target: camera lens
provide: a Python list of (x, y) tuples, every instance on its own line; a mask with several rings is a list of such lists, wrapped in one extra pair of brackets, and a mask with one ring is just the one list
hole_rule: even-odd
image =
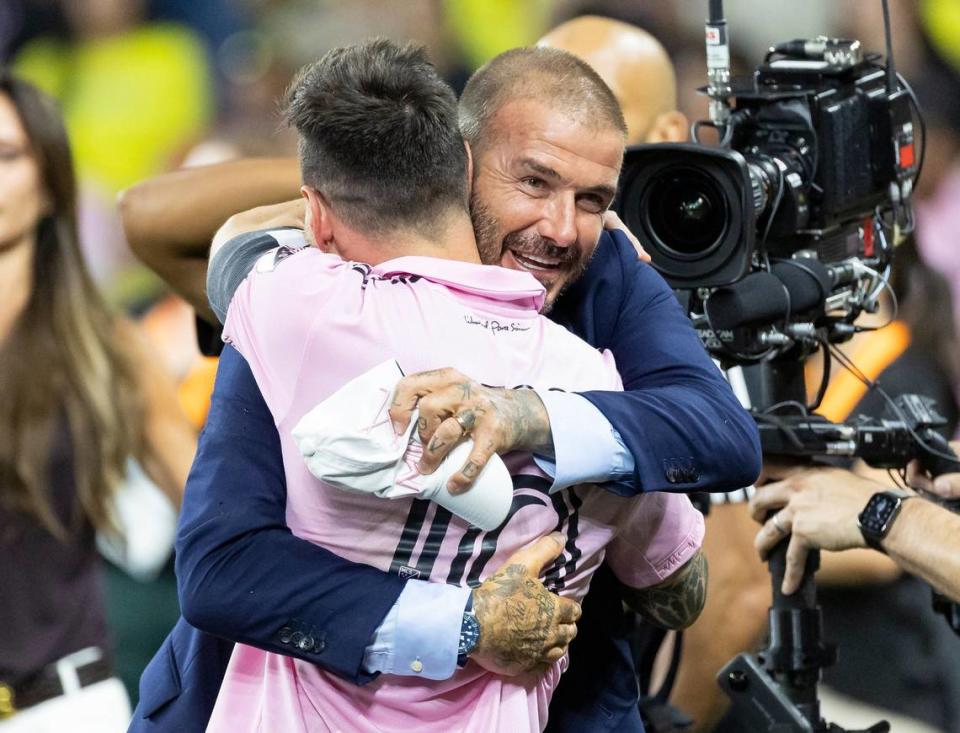
[(691, 168), (671, 168), (651, 178), (648, 184), (647, 208), (651, 232), (659, 241), (663, 247), (680, 257), (699, 257), (707, 254), (720, 243), (727, 228), (728, 216), (726, 201), (720, 189), (712, 178), (699, 170)]

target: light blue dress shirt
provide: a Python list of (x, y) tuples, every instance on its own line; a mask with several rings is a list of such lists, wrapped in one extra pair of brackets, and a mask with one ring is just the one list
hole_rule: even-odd
[[(470, 592), (469, 588), (414, 579), (408, 581), (400, 596), (376, 632), (364, 655), (364, 669), (369, 672), (419, 676), (437, 680), (449, 678), (455, 672), (462, 618)], [(582, 483), (598, 483), (627, 478), (633, 474), (635, 465), (619, 434), (596, 407), (578, 394), (552, 391), (537, 391), (548, 413), (553, 437), (554, 456), (534, 456), (539, 468), (555, 479), (552, 488), (556, 490)]]

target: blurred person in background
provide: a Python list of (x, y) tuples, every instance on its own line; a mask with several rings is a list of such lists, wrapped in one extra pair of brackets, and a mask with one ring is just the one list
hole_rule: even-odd
[[(137, 180), (179, 165), (187, 149), (206, 133), (215, 109), (208, 53), (201, 36), (184, 23), (151, 19), (152, 0), (56, 0), (54, 11), (61, 25), (36, 35), (19, 48), (12, 62), (15, 72), (58, 100), (71, 141), (78, 178), (79, 199), (77, 207), (80, 241), (87, 267), (108, 301), (130, 312), (142, 312), (158, 295), (162, 285), (129, 254), (114, 204), (117, 192)], [(106, 566), (107, 615), (117, 644), (113, 667), (133, 696), (141, 669), (178, 615), (172, 561), (158, 577), (134, 577), (110, 564)], [(173, 375), (191, 341), (175, 331), (177, 304), (166, 301), (148, 313), (143, 327), (154, 351), (163, 358)], [(47, 7), (35, 1), (27, 4), (25, 20), (33, 25)], [(144, 490), (141, 503), (157, 499)]]
[(211, 121), (214, 106), (207, 55), (202, 41), (189, 27), (176, 23), (147, 21), (147, 0), (58, 0), (67, 26), (64, 35), (44, 34), (29, 40), (12, 61), (15, 72), (59, 101), (73, 147), (81, 197), (79, 209), (81, 238), (93, 275), (112, 301), (127, 304), (137, 301), (148, 287), (142, 268), (133, 268), (116, 215), (114, 200), (117, 193), (134, 182), (177, 165), (189, 146), (201, 138)]
[[(76, 188), (66, 132), (52, 101), (28, 84), (4, 73), (0, 76), (0, 285), (4, 294), (0, 306), (0, 540), (0, 731), (122, 731), (129, 717), (129, 703), (121, 683), (112, 677), (110, 641), (105, 618), (96, 535), (115, 536), (126, 523), (118, 492), (133, 458), (177, 506), (195, 446), (195, 436), (174, 404), (170, 382), (143, 347), (134, 326), (112, 316), (97, 291), (80, 254), (76, 223)], [(141, 538), (128, 534), (121, 543), (133, 545)], [(149, 516), (138, 519), (148, 535)]]

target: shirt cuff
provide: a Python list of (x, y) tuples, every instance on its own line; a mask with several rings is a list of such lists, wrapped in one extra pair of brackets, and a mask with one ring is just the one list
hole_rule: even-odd
[(363, 666), (365, 672), (423, 677), (434, 680), (448, 679), (456, 670), (460, 634), (464, 613), (471, 588), (410, 579), (375, 634), (371, 643), (365, 650)]
[(549, 390), (536, 390), (547, 411), (553, 436), (554, 458), (534, 455), (538, 467), (554, 479), (551, 492), (581, 483), (604, 483), (632, 477), (635, 466), (633, 456), (626, 448), (619, 433), (593, 404), (578, 394)]

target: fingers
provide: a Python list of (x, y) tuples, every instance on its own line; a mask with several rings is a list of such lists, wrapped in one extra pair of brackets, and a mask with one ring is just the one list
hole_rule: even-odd
[(557, 603), (555, 617), (558, 623), (567, 624), (575, 623), (580, 619), (582, 612), (580, 604), (570, 599), (559, 597)]
[(389, 411), (394, 429), (397, 434), (404, 432), (409, 424), (410, 416), (421, 398), (427, 395), (451, 386), (466, 379), (460, 372), (451, 368), (447, 368), (408, 375), (400, 380), (395, 388), (393, 402)]
[(960, 498), (960, 473), (944, 474), (931, 479), (921, 467), (919, 462), (915, 460), (908, 464), (906, 478), (908, 485), (913, 488), (937, 495), (946, 499)]
[(301, 229), (306, 228), (304, 223), (306, 208), (304, 199), (300, 197), (278, 205), (278, 215), (281, 224), (295, 227)]
[(575, 624), (559, 624), (548, 639), (547, 643), (547, 647), (551, 648), (560, 647), (564, 652), (569, 645), (577, 635), (577, 628)]
[(799, 588), (803, 578), (808, 551), (807, 545), (799, 535), (793, 534), (791, 538), (786, 555), (786, 565), (781, 590), (786, 596), (795, 592)]
[(920, 465), (919, 460), (911, 460), (906, 468), (906, 481), (908, 485), (914, 488), (922, 490), (929, 491), (932, 486), (932, 482)]
[(960, 498), (960, 473), (943, 474), (935, 478), (932, 483), (931, 491), (943, 498), (950, 499)]
[(513, 554), (504, 564), (504, 566), (521, 565), (527, 570), (530, 575), (538, 576), (543, 568), (554, 561), (563, 551), (565, 543), (565, 536), (559, 532), (554, 532), (538, 540)]
[(553, 664), (563, 657), (567, 653), (568, 649), (565, 645), (564, 647), (552, 647), (543, 655), (543, 661), (549, 664)]
[(628, 229), (614, 210), (606, 210), (603, 215), (603, 224), (605, 229), (610, 230), (620, 230), (625, 234), (637, 252), (639, 260), (646, 262), (651, 262), (651, 257), (645, 250), (633, 233)]
[[(429, 440), (423, 443), (423, 453), (417, 469), (425, 475), (433, 473), (447, 454), (466, 437), (463, 427), (454, 417), (443, 420), (433, 432)], [(425, 422), (428, 426), (432, 423), (433, 418), (427, 417)]]
[(447, 487), (451, 494), (458, 494), (467, 491), (472, 485), (496, 450), (497, 446), (494, 441), (477, 434), (474, 438), (474, 445), (466, 461), (461, 469), (449, 479)]
[(773, 515), (763, 524), (754, 541), (754, 546), (764, 560), (769, 554), (792, 530), (792, 517), (787, 510), (783, 510)]
[(767, 516), (771, 511), (780, 509), (788, 503), (793, 492), (789, 482), (775, 482), (758, 489), (750, 501), (750, 512), (753, 519), (758, 522), (764, 522)]

